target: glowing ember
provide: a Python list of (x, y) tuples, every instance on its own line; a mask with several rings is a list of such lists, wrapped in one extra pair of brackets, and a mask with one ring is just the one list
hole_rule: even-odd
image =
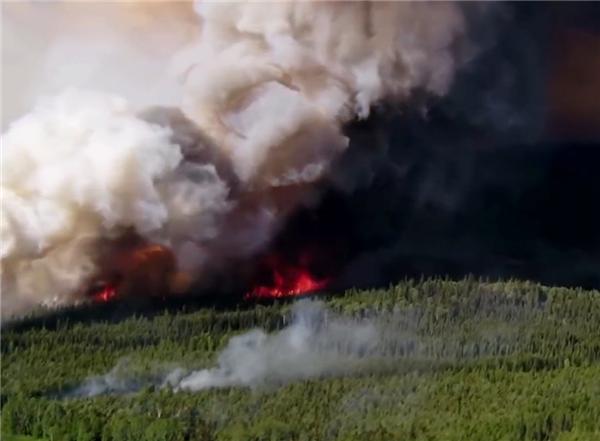
[(248, 298), (259, 298), (292, 296), (319, 290), (324, 289), (330, 278), (316, 278), (307, 267), (309, 260), (307, 255), (302, 255), (299, 260), (298, 266), (294, 266), (289, 264), (284, 264), (275, 257), (266, 258), (264, 263), (270, 273), (269, 278), (271, 279), (269, 283), (261, 283), (254, 287), (245, 297)]
[(93, 296), (94, 301), (106, 302), (115, 297), (116, 293), (115, 288), (114, 286), (110, 284), (106, 284), (101, 292)]

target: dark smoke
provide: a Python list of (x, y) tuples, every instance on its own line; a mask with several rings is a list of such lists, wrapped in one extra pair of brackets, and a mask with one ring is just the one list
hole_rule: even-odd
[[(600, 208), (600, 178), (597, 173), (600, 162), (600, 144), (596, 141), (553, 138), (548, 122), (547, 87), (550, 66), (552, 30), (561, 25), (557, 18), (565, 17), (570, 27), (579, 23), (570, 5), (539, 2), (520, 2), (496, 6), (502, 9), (493, 22), (472, 21), (470, 32), (481, 45), (467, 68), (460, 73), (449, 95), (435, 101), (425, 94), (421, 97), (428, 111), (382, 104), (367, 120), (349, 124), (345, 130), (351, 141), (347, 153), (339, 160), (329, 181), (323, 185), (320, 203), (299, 211), (272, 247), (293, 257), (305, 249), (307, 241), (319, 246), (329, 261), (321, 267), (335, 275), (331, 288), (383, 286), (405, 277), (438, 276), (462, 277), (469, 274), (493, 278), (529, 278), (549, 284), (600, 288)], [(582, 26), (590, 27), (589, 14), (582, 13)]]

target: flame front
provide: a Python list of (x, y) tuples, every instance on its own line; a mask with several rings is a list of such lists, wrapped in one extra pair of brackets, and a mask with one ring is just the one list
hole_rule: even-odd
[(258, 283), (251, 291), (246, 294), (245, 298), (274, 298), (299, 295), (324, 289), (327, 285), (329, 281), (329, 277), (324, 278), (315, 276), (310, 269), (310, 256), (306, 253), (301, 255), (297, 264), (292, 264), (286, 263), (276, 256), (269, 256), (262, 262), (266, 270), (269, 274), (269, 282)]
[(113, 284), (106, 283), (108, 284), (105, 284), (101, 292), (92, 296), (92, 300), (99, 302), (106, 302), (112, 299), (116, 296), (116, 292), (115, 287)]
[[(452, 84), (455, 70), (471, 57), (461, 43), (468, 37), (463, 8), (452, 2), (276, 2), (156, 2), (41, 2), (49, 5), (20, 5), (2, 16), (4, 68), (10, 97), (3, 96), (1, 181), (2, 275), (3, 306), (9, 303), (20, 309), (58, 297), (65, 304), (89, 295), (90, 277), (114, 286), (115, 296), (165, 296), (198, 279), (264, 251), (294, 208), (319, 194), (317, 187), (350, 144), (344, 125), (368, 116), (371, 107), (385, 100), (408, 105), (415, 90), (443, 96)], [(103, 256), (96, 243), (112, 240), (128, 228), (145, 240), (140, 248), (159, 237), (172, 251), (146, 250), (136, 257), (135, 246)], [(316, 288), (311, 276), (285, 269), (272, 277), (282, 294)], [(282, 187), (301, 188), (302, 197), (270, 197)], [(180, 274), (172, 250), (189, 274)], [(258, 191), (262, 197), (245, 199)], [(103, 299), (114, 291), (107, 287)]]
[(159, 245), (136, 246), (132, 249), (126, 247), (122, 248), (115, 248), (109, 256), (109, 260), (101, 277), (102, 287), (100, 292), (92, 295), (92, 299), (96, 301), (105, 302), (117, 297), (136, 295), (140, 295), (153, 297), (166, 295), (170, 293), (171, 280), (180, 280), (179, 274), (176, 270), (176, 261), (172, 252)]

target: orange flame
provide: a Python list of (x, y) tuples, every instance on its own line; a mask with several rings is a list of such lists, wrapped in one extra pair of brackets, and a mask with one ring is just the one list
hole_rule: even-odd
[(152, 245), (144, 247), (135, 250), (124, 258), (128, 261), (125, 265), (129, 267), (133, 270), (137, 270), (142, 266), (150, 262), (151, 259), (163, 259), (164, 257), (168, 257), (169, 251), (159, 245)]
[(329, 278), (319, 278), (313, 275), (308, 268), (309, 258), (308, 254), (303, 254), (300, 258), (297, 266), (283, 263), (278, 258), (273, 256), (266, 258), (263, 262), (268, 268), (271, 280), (270, 283), (265, 283), (255, 286), (250, 292), (246, 294), (245, 298), (275, 298), (298, 295), (324, 289), (330, 280)]
[[(113, 248), (110, 258), (103, 275), (101, 289), (91, 296), (94, 301), (107, 302), (118, 297), (136, 295), (155, 297), (162, 297), (169, 294), (184, 294), (193, 286), (194, 278), (192, 274), (178, 271), (175, 257), (171, 251), (159, 245), (141, 245), (125, 246)], [(294, 263), (286, 263), (280, 256), (272, 255), (262, 260), (259, 265), (264, 278), (262, 283), (257, 283), (253, 289), (244, 298), (262, 298), (292, 296), (324, 289), (331, 278), (315, 276), (311, 270), (311, 257), (315, 257), (304, 251)]]
[[(151, 296), (166, 295), (172, 278), (178, 275), (176, 271), (176, 261), (174, 255), (167, 249), (158, 245), (147, 245), (133, 248), (114, 248), (110, 257), (110, 261), (104, 269), (103, 286), (100, 292), (91, 296), (94, 301), (105, 302), (122, 295), (134, 295), (138, 293)], [(181, 277), (176, 277), (178, 284), (182, 285)]]
[(102, 302), (106, 302), (110, 300), (116, 296), (116, 292), (115, 287), (113, 284), (108, 284), (104, 285), (103, 289), (100, 293), (95, 295), (92, 297), (94, 301)]

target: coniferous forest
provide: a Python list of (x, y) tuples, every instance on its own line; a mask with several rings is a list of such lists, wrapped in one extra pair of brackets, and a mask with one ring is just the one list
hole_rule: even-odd
[[(436, 280), (403, 283), (382, 291), (353, 292), (306, 301), (309, 313), (297, 314), (298, 302), (281, 301), (234, 308), (167, 308), (161, 311), (126, 314), (107, 305), (95, 305), (23, 319), (6, 326), (1, 335), (2, 367), (2, 439), (38, 439), (72, 441), (178, 440), (321, 440), (461, 440), (532, 440), (539, 441), (600, 440), (600, 292), (547, 287), (525, 282), (488, 283), (471, 279), (459, 282)], [(256, 328), (265, 332), (251, 335), (238, 349), (230, 339)], [(183, 378), (208, 366), (195, 379), (193, 388), (175, 387)]]

